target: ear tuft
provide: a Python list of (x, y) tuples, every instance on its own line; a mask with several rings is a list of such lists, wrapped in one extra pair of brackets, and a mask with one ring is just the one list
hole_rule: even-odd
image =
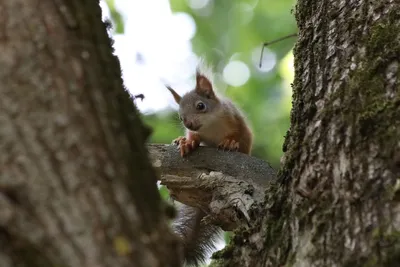
[(211, 98), (215, 97), (212, 84), (210, 80), (204, 75), (199, 72), (199, 70), (197, 70), (196, 73), (196, 92), (200, 95), (206, 96), (207, 98)]
[(181, 96), (169, 86), (167, 85), (165, 85), (169, 91), (170, 91), (173, 96), (176, 103), (179, 104), (181, 100)]

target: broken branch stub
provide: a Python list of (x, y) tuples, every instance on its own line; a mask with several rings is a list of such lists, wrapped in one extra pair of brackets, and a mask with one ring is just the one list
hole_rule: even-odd
[(276, 173), (266, 161), (237, 152), (226, 152), (209, 147), (200, 147), (185, 158), (181, 157), (175, 145), (151, 144), (148, 147), (153, 166), (159, 171), (161, 184), (165, 185), (174, 199), (186, 205), (200, 208), (209, 215), (204, 219), (210, 222), (221, 226), (223, 230), (229, 231), (239, 226), (245, 226), (258, 214), (257, 210), (262, 206), (267, 185), (276, 179)]

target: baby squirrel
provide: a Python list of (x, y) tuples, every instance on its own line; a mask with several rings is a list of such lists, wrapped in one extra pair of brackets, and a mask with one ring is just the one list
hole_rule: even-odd
[[(175, 100), (179, 105), (179, 116), (186, 129), (186, 137), (179, 137), (173, 141), (179, 147), (181, 156), (184, 157), (197, 148), (200, 144), (225, 150), (236, 151), (250, 155), (252, 144), (253, 136), (250, 128), (247, 124), (244, 117), (237, 107), (229, 100), (216, 95), (211, 81), (198, 67), (196, 71), (196, 85), (194, 89), (181, 97), (171, 87), (166, 86), (172, 94)], [(207, 254), (215, 250), (215, 244), (222, 232), (219, 227), (209, 224), (205, 224), (202, 220), (207, 214), (200, 209), (184, 205), (178, 212), (178, 216), (176, 220), (173, 224), (174, 231), (181, 236), (184, 247), (184, 257), (187, 266), (198, 266), (206, 260)]]

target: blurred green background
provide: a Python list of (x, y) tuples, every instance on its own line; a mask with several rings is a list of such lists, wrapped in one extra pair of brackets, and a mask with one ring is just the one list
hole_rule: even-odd
[[(297, 38), (291, 38), (269, 46), (265, 48), (262, 68), (259, 67), (260, 55), (262, 44), (297, 32), (295, 21), (292, 11), (295, 4), (295, 0), (263, 0), (221, 0), (217, 1), (209, 0), (170, 0), (172, 12), (184, 12), (188, 14), (194, 19), (196, 26), (196, 33), (192, 41), (193, 52), (199, 56), (204, 57), (213, 67), (217, 77), (222, 77), (225, 66), (231, 61), (240, 61), (247, 65), (251, 75), (245, 84), (238, 86), (227, 86), (222, 79), (217, 80), (216, 84), (223, 84), (223, 93), (230, 98), (243, 110), (251, 124), (255, 137), (252, 154), (269, 162), (275, 169), (279, 169), (279, 163), (282, 152), (282, 146), (286, 132), (289, 128), (289, 118), (291, 106), (291, 83), (293, 79), (293, 63), (292, 48)], [(176, 110), (171, 109), (143, 115), (143, 120), (155, 129), (149, 142), (156, 143), (169, 143), (178, 136), (183, 135), (183, 129), (179, 122)], [(107, 0), (110, 9), (115, 31), (119, 32), (123, 31), (123, 22), (113, 4), (113, 0)], [(159, 189), (164, 198), (168, 195), (164, 187)], [(192, 8), (197, 5), (203, 8)]]
[[(231, 61), (238, 60), (246, 64), (250, 71), (250, 76), (245, 84), (235, 87), (224, 84), (223, 94), (230, 98), (243, 110), (251, 124), (254, 132), (254, 142), (252, 155), (268, 161), (275, 169), (279, 169), (279, 163), (282, 152), (282, 146), (285, 134), (289, 127), (289, 117), (291, 106), (291, 83), (293, 79), (293, 63), (292, 49), (296, 38), (290, 38), (268, 46), (264, 49), (263, 67), (259, 68), (260, 55), (262, 44), (297, 32), (295, 21), (292, 11), (295, 4), (295, 0), (266, 0), (262, 1), (256, 0), (170, 0), (172, 12), (185, 12), (193, 18), (196, 24), (196, 33), (192, 41), (193, 52), (202, 57), (213, 67), (215, 73), (222, 75), (224, 67)], [(144, 115), (142, 119), (154, 129), (150, 142), (159, 143), (169, 143), (178, 136), (183, 134), (183, 130), (178, 120), (177, 111), (172, 109)], [(123, 20), (116, 9), (113, 0), (107, 0), (114, 26), (114, 31), (119, 32), (123, 31)], [(208, 4), (200, 10), (189, 7), (203, 5)], [(217, 85), (223, 83), (221, 79), (216, 81)]]
[[(238, 0), (227, 0), (211, 1), (213, 6), (211, 14), (207, 14), (206, 7), (203, 12), (190, 8), (187, 0), (170, 0), (171, 7), (174, 12), (186, 12), (194, 18), (197, 29), (195, 37), (192, 39), (193, 49), (196, 54), (205, 58), (212, 66), (215, 72), (221, 74), (225, 66), (232, 60), (239, 60), (246, 64), (250, 71), (250, 77), (244, 85), (236, 87), (228, 86), (223, 93), (234, 101), (245, 113), (252, 126), (255, 138), (252, 154), (269, 162), (275, 169), (279, 169), (279, 161), (282, 154), (282, 146), (285, 134), (289, 127), (289, 117), (291, 106), (291, 83), (293, 79), (292, 58), (291, 50), (295, 41), (294, 37), (266, 47), (264, 52), (263, 63), (270, 67), (275, 62), (272, 69), (268, 72), (260, 70), (258, 65), (262, 43), (274, 40), (297, 31), (294, 18), (291, 11), (295, 1), (291, 0), (270, 1)], [(165, 110), (165, 111), (153, 114), (149, 114), (144, 117), (145, 121), (154, 128), (154, 133), (150, 141), (156, 143), (170, 143), (172, 139), (183, 134), (183, 130), (180, 126), (175, 110)]]

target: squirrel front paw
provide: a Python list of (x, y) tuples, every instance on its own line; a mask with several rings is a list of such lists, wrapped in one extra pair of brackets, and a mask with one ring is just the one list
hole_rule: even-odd
[(181, 157), (183, 157), (190, 153), (190, 152), (194, 150), (199, 146), (199, 142), (195, 140), (189, 139), (188, 139), (185, 137), (179, 137), (175, 139), (174, 138), (173, 142), (176, 146), (177, 145), (180, 152)]
[(236, 141), (232, 139), (227, 139), (223, 140), (218, 146), (219, 149), (231, 151), (238, 151), (239, 149), (239, 142)]
[(178, 145), (179, 146), (181, 142), (182, 142), (186, 141), (186, 137), (182, 136), (181, 136), (177, 138), (172, 141), (172, 144)]

